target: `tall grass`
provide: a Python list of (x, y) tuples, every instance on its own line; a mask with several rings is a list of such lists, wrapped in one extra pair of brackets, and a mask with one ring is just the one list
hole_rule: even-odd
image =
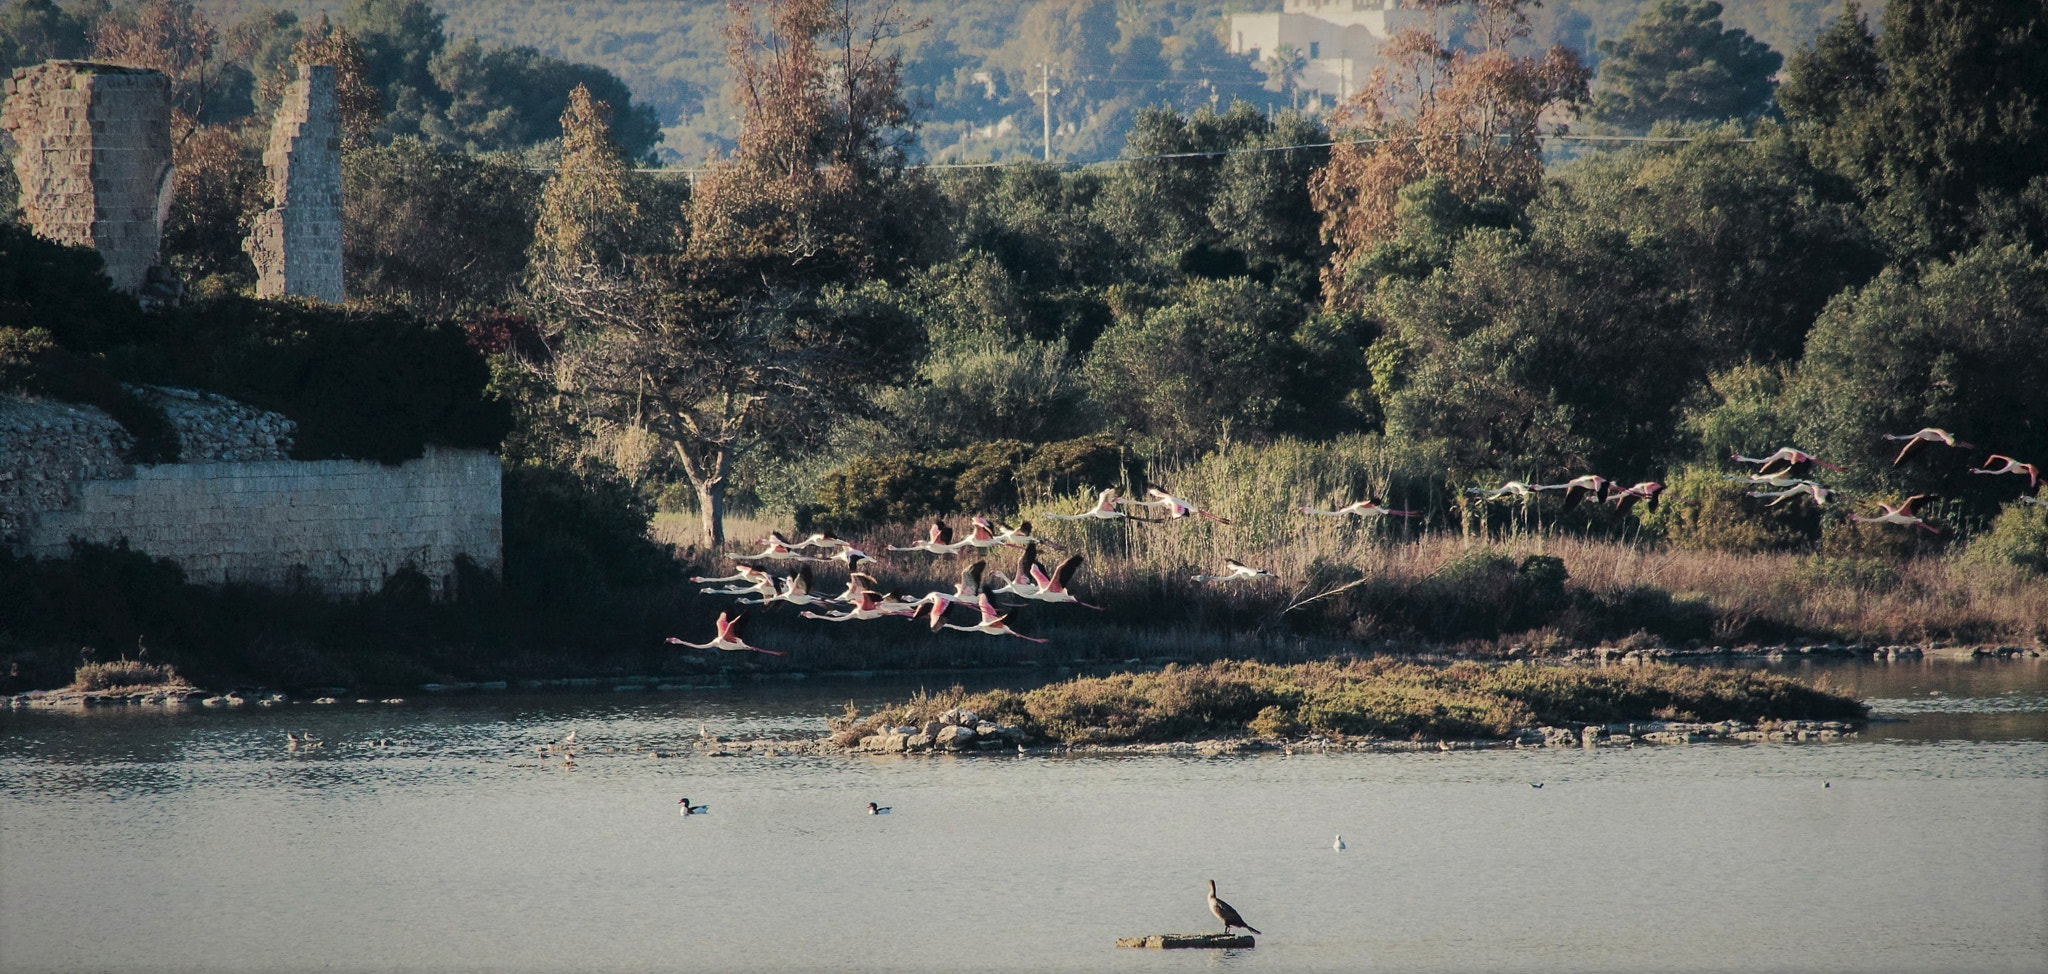
[(153, 664), (123, 659), (117, 661), (101, 663), (88, 663), (77, 667), (71, 689), (94, 691), (122, 688), (182, 684), (182, 680), (169, 664)]
[[(1077, 512), (1093, 503), (1093, 495), (1030, 496), (1017, 516), (1066, 547), (1040, 555), (1048, 567), (1069, 553), (1087, 556), (1075, 590), (1108, 611), (1031, 604), (1012, 619), (1018, 630), (1065, 643), (1059, 650), (1036, 651), (1016, 640), (996, 655), (1012, 658), (1171, 656), (1186, 658), (1302, 653), (1300, 639), (1371, 640), (1553, 649), (1632, 637), (1673, 644), (1784, 641), (1911, 642), (1956, 641), (2048, 646), (2048, 577), (1959, 557), (1872, 545), (1794, 552), (1741, 553), (1662, 546), (1607, 510), (1593, 527), (1562, 528), (1540, 512), (1557, 506), (1549, 497), (1532, 505), (1462, 505), (1442, 481), (1438, 459), (1359, 435), (1317, 445), (1292, 441), (1225, 449), (1193, 460), (1153, 459), (1150, 478), (1231, 521), (1188, 520), (1162, 523), (1050, 520), (1045, 514)], [(947, 558), (901, 553), (869, 568), (889, 589), (911, 595), (950, 586), (961, 566), (985, 554), (992, 570), (1011, 571), (1017, 552), (994, 549)], [(1301, 506), (1331, 509), (1370, 493), (1425, 516), (1370, 520), (1303, 516)], [(1276, 573), (1277, 580), (1203, 584), (1191, 576), (1215, 571), (1225, 555)], [(875, 553), (922, 535), (922, 524), (879, 528), (860, 539)], [(832, 642), (869, 635), (850, 625), (831, 629)], [(796, 639), (813, 630), (771, 625)]]

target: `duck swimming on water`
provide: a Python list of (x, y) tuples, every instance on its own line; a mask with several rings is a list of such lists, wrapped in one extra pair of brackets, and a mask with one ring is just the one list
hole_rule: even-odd
[(867, 803), (867, 810), (868, 814), (873, 815), (889, 814), (892, 807), (880, 806), (873, 802)]
[(700, 814), (706, 814), (708, 811), (708, 804), (702, 805), (691, 805), (686, 797), (679, 800), (680, 814), (684, 817)]

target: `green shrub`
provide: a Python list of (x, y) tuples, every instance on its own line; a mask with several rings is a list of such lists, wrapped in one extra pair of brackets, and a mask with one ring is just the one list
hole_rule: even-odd
[(1013, 440), (996, 440), (957, 450), (860, 458), (827, 475), (818, 491), (819, 506), (805, 509), (805, 523), (837, 530), (853, 530), (884, 523), (906, 523), (965, 512), (1004, 512), (1016, 510), (1023, 496), (1049, 496), (1066, 488), (1100, 489), (1122, 481), (1124, 452), (1112, 437), (1099, 435), (1058, 443), (1035, 445)]
[[(1725, 479), (1736, 474), (1736, 468), (1689, 464), (1670, 478), (1657, 512), (1638, 505), (1643, 527), (1677, 547), (1746, 553), (1790, 549), (1805, 546), (1821, 535), (1821, 517), (1804, 498), (1791, 498), (1769, 507), (1769, 501), (1745, 496), (1759, 488)], [(1836, 497), (1835, 504), (1847, 503)]]
[(1869, 557), (1815, 555), (1801, 559), (1795, 574), (1798, 579), (1816, 587), (1845, 587), (1884, 591), (1896, 585), (1899, 580), (1897, 571), (1890, 562), (1881, 558)]
[(2048, 508), (2013, 502), (2004, 506), (1988, 531), (1977, 534), (1965, 550), (1964, 557), (1973, 563), (2005, 567), (2013, 567), (2032, 574), (2048, 573)]

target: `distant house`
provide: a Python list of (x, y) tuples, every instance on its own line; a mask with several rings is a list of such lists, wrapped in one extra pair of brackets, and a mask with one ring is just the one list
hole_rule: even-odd
[(1307, 67), (1298, 85), (1343, 100), (1364, 84), (1379, 63), (1378, 48), (1392, 33), (1422, 23), (1425, 15), (1402, 0), (1285, 0), (1282, 11), (1232, 15), (1230, 29), (1230, 52), (1261, 62), (1282, 47), (1292, 47), (1307, 58)]

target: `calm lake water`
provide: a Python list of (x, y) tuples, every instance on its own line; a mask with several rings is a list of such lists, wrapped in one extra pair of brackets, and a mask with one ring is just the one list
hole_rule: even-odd
[[(845, 702), (899, 699), (916, 682), (810, 682), (669, 693), (500, 694), (246, 711), (0, 712), (0, 970), (29, 971), (556, 971), (733, 970), (930, 971), (2040, 971), (2048, 968), (2048, 664), (2021, 661), (1839, 664), (1814, 670), (1896, 718), (1844, 743), (1215, 758), (890, 757), (657, 759), (596, 749), (665, 746), (698, 732), (815, 734)], [(1116, 950), (1116, 936), (1215, 929), (1203, 903), (1208, 879), (1263, 933), (1256, 949), (1230, 952)], [(574, 728), (589, 747), (573, 769), (537, 764), (531, 749)], [(314, 758), (285, 753), (288, 728), (329, 741)], [(706, 817), (681, 819), (676, 800), (710, 804)], [(888, 817), (863, 814), (869, 800), (894, 807)]]

